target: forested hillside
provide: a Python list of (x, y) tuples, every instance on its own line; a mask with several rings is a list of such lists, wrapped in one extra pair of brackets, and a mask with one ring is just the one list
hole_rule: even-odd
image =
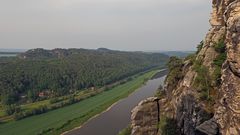
[(36, 49), (30, 50), (13, 58), (0, 58), (0, 86), (1, 100), (3, 104), (12, 104), (18, 102), (22, 97), (32, 101), (36, 100), (40, 97), (46, 95), (50, 97), (55, 97), (71, 93), (77, 90), (82, 90), (86, 88), (92, 88), (99, 87), (110, 84), (142, 71), (146, 71), (146, 70), (164, 65), (168, 59), (168, 56), (162, 54), (156, 53), (130, 52), (114, 51), (103, 48), (97, 50), (75, 49), (56, 49), (52, 50)]

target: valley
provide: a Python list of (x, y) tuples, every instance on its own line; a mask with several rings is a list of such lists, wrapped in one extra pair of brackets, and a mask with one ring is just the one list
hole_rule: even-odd
[(143, 85), (144, 82), (152, 77), (156, 73), (159, 71), (155, 70), (154, 71), (148, 72), (135, 78), (133, 80), (97, 95), (86, 99), (78, 103), (71, 105), (55, 110), (39, 115), (33, 116), (22, 120), (9, 122), (10, 123), (0, 124), (0, 131), (2, 135), (16, 134), (21, 135), (44, 134), (59, 134), (63, 132), (71, 129), (75, 127), (79, 126), (84, 123), (89, 119), (99, 113), (105, 110), (114, 103), (119, 100), (127, 96), (138, 88)]
[(165, 64), (169, 57), (163, 54), (157, 53), (131, 52), (116, 51), (102, 48), (96, 50), (82, 49), (56, 49), (52, 50), (38, 49), (32, 49), (13, 57), (0, 57), (0, 90), (1, 94), (0, 117), (0, 132), (4, 135), (14, 134), (23, 135), (32, 135), (37, 134), (46, 135), (59, 134), (72, 129), (81, 125), (96, 115), (102, 112), (121, 99), (126, 97), (130, 94), (135, 91), (153, 77), (158, 79), (158, 70), (165, 68)]

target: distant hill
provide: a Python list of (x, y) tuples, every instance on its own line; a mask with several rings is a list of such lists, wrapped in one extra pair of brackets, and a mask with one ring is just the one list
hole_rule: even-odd
[(190, 54), (192, 54), (196, 52), (194, 51), (162, 51), (159, 53), (162, 53), (169, 56), (176, 56), (182, 58), (183, 58), (189, 55)]
[[(127, 77), (143, 71), (165, 65), (169, 58), (167, 55), (159, 53), (130, 52), (119, 51), (115, 51), (107, 49), (87, 50), (89, 49), (55, 49), (51, 50), (39, 49), (32, 49), (18, 55), (18, 57), (8, 58), (0, 58), (0, 92), (4, 98), (4, 100), (7, 104), (14, 103), (19, 100), (19, 95), (26, 95), (30, 92), (34, 95), (40, 92), (44, 92), (45, 91), (53, 93), (53, 95), (62, 95), (67, 94), (71, 91), (92, 87), (99, 87), (110, 84)], [(31, 98), (38, 98), (36, 95)]]
[(107, 48), (99, 48), (96, 50), (101, 51), (113, 51)]

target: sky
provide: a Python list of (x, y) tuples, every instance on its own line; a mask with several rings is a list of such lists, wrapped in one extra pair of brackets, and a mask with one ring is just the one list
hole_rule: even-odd
[(48, 49), (59, 48), (86, 48), (93, 49), (101, 47), (117, 50), (137, 51), (178, 50), (195, 50), (197, 44), (204, 39), (207, 32), (210, 27), (209, 20), (211, 9), (211, 0), (0, 0), (0, 48), (16, 48), (21, 49), (44, 48)]

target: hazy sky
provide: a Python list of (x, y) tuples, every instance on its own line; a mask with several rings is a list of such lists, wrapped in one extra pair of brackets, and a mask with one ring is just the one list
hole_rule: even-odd
[(104, 47), (112, 49), (125, 50), (193, 50), (196, 46), (204, 37), (209, 28), (209, 18), (211, 10), (211, 0), (0, 0), (0, 48), (45, 48), (49, 49), (56, 48), (93, 48)]

